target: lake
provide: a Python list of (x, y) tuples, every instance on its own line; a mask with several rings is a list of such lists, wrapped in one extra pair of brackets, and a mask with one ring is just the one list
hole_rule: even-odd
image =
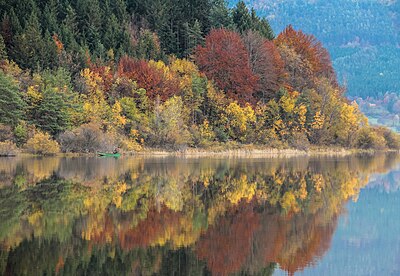
[(101, 158), (27, 158), (0, 158), (0, 275), (294, 275), (400, 275), (400, 154), (379, 154), (340, 157), (244, 158), (145, 157)]

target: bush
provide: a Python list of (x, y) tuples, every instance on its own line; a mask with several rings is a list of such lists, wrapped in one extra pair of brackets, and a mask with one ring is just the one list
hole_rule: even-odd
[(14, 129), (14, 134), (15, 140), (18, 146), (20, 146), (26, 143), (28, 138), (28, 127), (26, 123), (24, 122), (20, 122)]
[(51, 136), (47, 133), (41, 132), (39, 131), (35, 133), (33, 137), (28, 140), (25, 146), (26, 149), (29, 153), (45, 155), (53, 155), (60, 152), (60, 148), (58, 143), (56, 141), (52, 140)]
[(209, 123), (208, 120), (204, 120), (202, 124), (200, 126), (194, 125), (193, 124), (190, 128), (190, 133), (193, 139), (193, 145), (199, 146), (205, 148), (209, 147), (215, 140), (216, 136)]
[(298, 132), (294, 132), (290, 137), (288, 141), (290, 146), (296, 149), (306, 151), (309, 149), (310, 145), (310, 143), (305, 133)]
[(0, 142), (8, 141), (13, 139), (13, 137), (12, 128), (10, 126), (6, 125), (0, 123)]
[(356, 144), (358, 148), (363, 149), (372, 149), (379, 150), (383, 149), (387, 146), (386, 143), (385, 139), (383, 136), (377, 129), (364, 127), (366, 128), (363, 128), (359, 131)]
[(4, 141), (6, 142), (0, 142), (0, 156), (14, 156), (16, 155), (18, 151), (17, 147), (13, 142), (9, 141)]
[(122, 137), (118, 139), (120, 140), (119, 141), (118, 145), (120, 149), (124, 152), (134, 152), (142, 150), (142, 146), (134, 139), (130, 139), (126, 137)]
[(386, 142), (388, 148), (398, 150), (400, 149), (400, 136), (392, 131), (388, 129), (386, 129), (383, 135)]
[(77, 128), (72, 131), (67, 131), (63, 133), (59, 136), (59, 141), (63, 152), (71, 152), (90, 153), (94, 153), (98, 151), (113, 151), (116, 147), (117, 144), (114, 137), (111, 134), (105, 133), (101, 130), (99, 125), (95, 123), (90, 123), (81, 126)]

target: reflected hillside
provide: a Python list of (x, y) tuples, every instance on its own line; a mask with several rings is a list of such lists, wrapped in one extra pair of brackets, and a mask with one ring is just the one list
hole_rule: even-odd
[(174, 275), (237, 275), (241, 274), (262, 275), (272, 274), (275, 268), (279, 267), (291, 274), (316, 263), (328, 251), (339, 217), (344, 213), (346, 202), (357, 199), (359, 192), (369, 181), (369, 177), (388, 172), (399, 164), (400, 158), (398, 154), (371, 156), (355, 156), (336, 158), (246, 159), (198, 158), (137, 158), (115, 159), (87, 158), (0, 159), (0, 274), (20, 275), (32, 270), (32, 275), (53, 274), (67, 275), (86, 274), (149, 275), (153, 274)]

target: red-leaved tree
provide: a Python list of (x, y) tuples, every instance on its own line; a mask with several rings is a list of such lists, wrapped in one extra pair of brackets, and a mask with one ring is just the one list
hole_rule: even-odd
[(274, 43), (264, 38), (256, 32), (252, 31), (249, 31), (243, 35), (243, 41), (247, 49), (249, 56), (250, 64), (252, 71), (259, 79), (259, 83), (256, 95), (257, 100), (265, 102), (274, 97), (275, 93), (279, 90), (279, 88), (285, 84), (285, 79), (286, 73), (284, 67), (284, 63), (277, 48)]
[(252, 103), (256, 102), (253, 96), (257, 86), (257, 77), (251, 72), (248, 54), (245, 46), (238, 33), (224, 29), (215, 29), (210, 32), (205, 41), (205, 46), (198, 46), (195, 51), (195, 60), (201, 71), (205, 73), (208, 78), (213, 80), (219, 89), (223, 90), (231, 98), (242, 104), (246, 102)]

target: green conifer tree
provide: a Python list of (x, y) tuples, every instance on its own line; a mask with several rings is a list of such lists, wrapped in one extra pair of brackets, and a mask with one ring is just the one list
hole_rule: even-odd
[(69, 125), (69, 119), (68, 114), (66, 111), (66, 105), (64, 100), (61, 94), (53, 89), (54, 88), (49, 88), (44, 91), (42, 100), (36, 109), (33, 117), (31, 122), (41, 129), (53, 135), (56, 135), (61, 132), (67, 129)]
[(15, 81), (11, 78), (7, 76), (0, 70), (0, 123), (15, 126), (18, 122), (23, 116), (24, 103), (21, 97), (18, 86), (17, 86)]
[(212, 0), (211, 3), (210, 13), (209, 17), (210, 25), (211, 28), (220, 28), (225, 27), (223, 28), (233, 29), (234, 25), (232, 17), (228, 8), (225, 2), (225, 0)]
[(5, 44), (3, 38), (3, 37), (0, 33), (0, 62), (5, 60), (9, 58), (8, 57)]
[(200, 44), (204, 41), (202, 29), (199, 21), (197, 20), (196, 19), (192, 26), (187, 23), (184, 24), (185, 36), (186, 40), (185, 51), (184, 56), (189, 56), (192, 52), (195, 47)]
[(43, 42), (38, 18), (36, 12), (32, 12), (25, 24), (26, 26), (24, 30), (20, 34), (16, 36), (15, 41), (14, 56), (15, 60), (22, 68), (39, 69), (41, 62), (41, 54), (43, 50)]
[(246, 5), (243, 1), (239, 1), (236, 6), (233, 10), (233, 21), (238, 31), (242, 33), (248, 30), (252, 29), (253, 25), (252, 18)]

